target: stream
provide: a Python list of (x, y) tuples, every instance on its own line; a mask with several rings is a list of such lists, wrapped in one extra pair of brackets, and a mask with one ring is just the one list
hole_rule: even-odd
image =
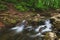
[[(43, 24), (38, 26), (35, 28), (31, 25), (27, 26), (26, 27), (26, 22), (28, 21), (24, 20), (20, 23), (22, 24), (16, 25), (16, 26), (11, 28), (8, 30), (7, 31), (7, 32), (0, 37), (0, 40), (4, 40), (3, 38), (5, 38), (5, 40), (29, 40), (32, 39), (30, 40), (35, 40), (35, 38), (38, 38), (38, 40), (41, 40), (39, 39), (43, 40), (40, 38), (42, 37), (43, 38), (45, 35), (45, 33), (54, 31), (52, 29), (52, 24), (50, 19), (46, 19), (45, 21), (44, 19), (44, 26)], [(27, 37), (28, 37), (28, 38), (27, 39)]]
[[(25, 30), (27, 30), (29, 32), (33, 31), (35, 33), (37, 33), (32, 35), (31, 36), (32, 32), (30, 35), (29, 37), (34, 37), (41, 36), (39, 37), (45, 36), (41, 33), (49, 32), (52, 31), (52, 24), (51, 24), (49, 19), (47, 19), (46, 21), (45, 19), (45, 23), (44, 21), (45, 25), (40, 25), (36, 27), (38, 28), (33, 28), (33, 26), (29, 25), (31, 26), (25, 27), (26, 20), (23, 20), (21, 24), (21, 25), (11, 28), (11, 31), (13, 31), (14, 29), (15, 33), (16, 34), (23, 32)], [(40, 32), (40, 30), (41, 30), (41, 31)]]

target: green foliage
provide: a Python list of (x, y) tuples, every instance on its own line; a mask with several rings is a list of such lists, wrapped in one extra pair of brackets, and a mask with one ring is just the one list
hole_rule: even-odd
[(59, 4), (59, 0), (37, 0), (36, 4), (36, 8), (41, 8), (39, 9), (43, 8), (41, 9), (47, 9), (51, 8), (56, 9), (60, 7)]
[(0, 11), (7, 10), (7, 6), (3, 4), (0, 4)]
[(16, 0), (3, 0), (4, 2), (13, 3), (18, 3), (18, 1)]
[(26, 7), (20, 4), (15, 4), (15, 8), (19, 11), (23, 11), (21, 12), (25, 11), (27, 11), (30, 10)]
[(30, 1), (24, 0), (21, 1), (16, 4), (15, 3), (15, 8), (20, 11), (29, 11), (30, 9), (34, 10), (34, 3), (33, 5), (34, 1), (35, 0), (28, 0)]
[(36, 5), (35, 3), (36, 8), (43, 8), (43, 2), (41, 0), (37, 0)]
[(5, 2), (9, 2), (14, 4), (15, 8), (20, 11), (27, 11), (31, 9), (34, 10), (32, 9), (36, 10), (34, 9), (41, 9), (39, 10), (45, 9), (43, 10), (48, 9), (46, 10), (51, 9), (56, 9), (60, 8), (60, 0), (4, 0)]
[(58, 0), (45, 0), (44, 3), (44, 4), (46, 7), (47, 9), (47, 7), (50, 8), (55, 8), (53, 9), (59, 8), (58, 4)]

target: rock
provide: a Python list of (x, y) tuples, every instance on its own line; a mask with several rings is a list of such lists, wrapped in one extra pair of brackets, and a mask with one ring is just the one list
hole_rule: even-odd
[(55, 33), (53, 32), (48, 32), (47, 34), (46, 32), (45, 39), (46, 40), (55, 40), (57, 37)]
[(60, 30), (60, 22), (55, 22), (54, 25), (54, 27), (58, 30)]
[(55, 19), (55, 21), (60, 21), (60, 14), (56, 15), (55, 15), (50, 18)]
[(60, 40), (60, 38), (58, 39)]
[(60, 9), (56, 9), (56, 11), (60, 13)]
[(55, 14), (52, 18), (51, 16), (51, 19), (55, 19), (55, 22), (53, 23), (54, 27), (58, 30), (60, 29), (60, 14), (56, 15)]

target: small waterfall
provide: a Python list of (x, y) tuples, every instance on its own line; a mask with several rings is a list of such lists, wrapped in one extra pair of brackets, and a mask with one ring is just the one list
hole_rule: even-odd
[[(42, 33), (49, 32), (49, 31), (52, 31), (51, 27), (52, 27), (52, 24), (51, 24), (49, 19), (48, 20), (45, 20), (45, 25), (41, 25), (39, 26), (35, 29), (35, 32), (38, 32), (37, 34), (33, 35), (30, 36), (30, 37), (37, 37), (37, 36), (43, 37), (44, 35)], [(41, 32), (39, 31), (41, 29)], [(42, 29), (41, 28), (42, 28)], [(44, 29), (43, 29), (44, 28)]]
[(45, 20), (45, 25), (46, 27), (43, 31), (42, 29), (42, 33), (45, 32), (52, 31), (51, 27), (52, 29), (52, 24), (51, 24), (49, 19), (47, 20)]
[(18, 33), (22, 32), (25, 26), (24, 23), (25, 25), (26, 20), (23, 20), (21, 24), (21, 25), (11, 28), (11, 30), (17, 31), (15, 32)]

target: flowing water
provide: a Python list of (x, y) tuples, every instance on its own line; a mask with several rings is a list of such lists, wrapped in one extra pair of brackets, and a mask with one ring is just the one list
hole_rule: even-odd
[[(11, 31), (13, 31), (14, 29), (15, 33), (19, 33), (22, 32), (24, 29), (27, 29), (31, 31), (31, 30), (34, 30), (35, 33), (38, 33), (33, 35), (30, 35), (30, 37), (37, 37), (37, 36), (43, 36), (42, 33), (44, 33), (44, 32), (49, 32), (49, 31), (52, 31), (51, 27), (53, 26), (51, 25), (50, 20), (45, 20), (45, 25), (39, 25), (37, 28), (34, 29), (34, 28), (32, 28), (33, 26), (30, 26), (25, 28), (24, 22), (25, 23), (25, 20), (22, 21), (21, 25), (11, 28)], [(39, 31), (41, 29), (41, 32)], [(44, 30), (43, 28), (45, 28)], [(29, 28), (29, 29), (28, 29)], [(42, 28), (42, 29), (41, 28)]]
[(13, 31), (13, 30), (17, 32), (15, 33), (19, 33), (22, 32), (25, 26), (24, 23), (25, 25), (25, 20), (23, 20), (21, 24), (21, 25), (11, 28), (11, 31)]
[[(10, 37), (13, 36), (11, 40), (15, 40), (15, 39), (18, 40), (19, 39), (19, 40), (22, 40), (22, 39), (24, 40), (23, 38), (25, 38), (25, 40), (30, 40), (31, 39), (31, 40), (33, 40), (33, 38), (37, 38), (37, 37), (44, 37), (44, 34), (43, 33), (52, 31), (52, 24), (51, 24), (49, 19), (45, 20), (45, 22), (44, 22), (45, 24), (44, 25), (40, 25), (35, 28), (33, 26), (30, 25), (30, 26), (28, 26), (26, 27), (25, 23), (26, 24), (26, 20), (23, 20), (21, 24), (10, 29), (9, 29), (10, 32), (6, 34), (3, 35), (2, 38), (0, 38), (2, 40), (2, 38), (4, 38), (5, 36), (10, 36)], [(9, 38), (6, 39), (5, 40), (8, 40)], [(22, 35), (22, 38), (20, 37)], [(26, 38), (26, 37), (29, 37), (29, 38)], [(11, 33), (11, 31), (13, 32)], [(22, 33), (21, 35), (20, 33)], [(4, 36), (4, 35), (6, 35)], [(18, 36), (16, 37), (16, 36)], [(17, 39), (17, 38), (19, 38)], [(26, 31), (25, 31), (26, 30)], [(13, 38), (14, 37), (14, 38)], [(29, 38), (30, 38), (30, 39)], [(32, 39), (31, 39), (32, 38)], [(3, 39), (4, 40), (4, 39)], [(35, 39), (34, 39), (35, 40)]]

